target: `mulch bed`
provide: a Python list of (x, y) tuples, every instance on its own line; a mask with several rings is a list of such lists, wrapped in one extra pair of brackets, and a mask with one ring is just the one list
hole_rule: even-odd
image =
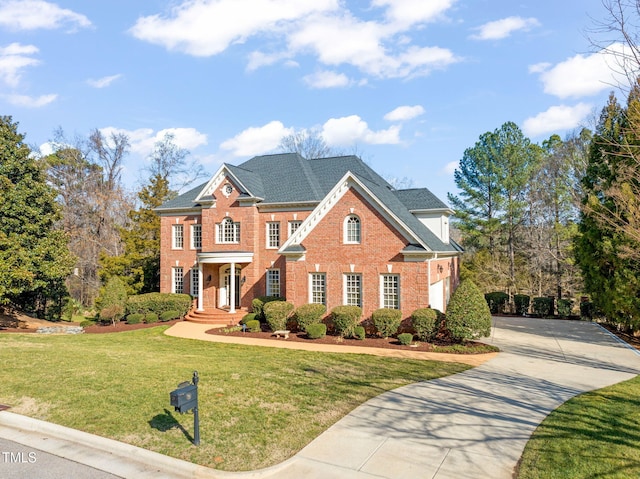
[(600, 325), (624, 341), (635, 349), (640, 350), (640, 337), (638, 337), (619, 331), (614, 327), (608, 324), (600, 323)]
[[(410, 351), (435, 352), (442, 352), (437, 350), (437, 346), (449, 346), (454, 343), (437, 340), (435, 343), (417, 342), (412, 346), (401, 345), (396, 338), (384, 338), (369, 336), (362, 340), (350, 338), (341, 338), (335, 335), (328, 335), (322, 338), (314, 339), (309, 339), (304, 332), (291, 332), (288, 339), (278, 338), (269, 331), (255, 332), (246, 332), (238, 331), (224, 332), (222, 328), (214, 328), (206, 331), (207, 334), (225, 336), (263, 339), (277, 341), (282, 341), (299, 342), (317, 344), (342, 345), (360, 347), (379, 348)], [(468, 342), (464, 345), (470, 348), (469, 354), (476, 353), (471, 348), (474, 346), (482, 346), (483, 344), (479, 342)]]

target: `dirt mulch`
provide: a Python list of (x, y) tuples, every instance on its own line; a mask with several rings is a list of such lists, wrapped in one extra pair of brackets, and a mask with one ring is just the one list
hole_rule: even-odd
[[(234, 331), (228, 332), (222, 331), (226, 328), (214, 328), (205, 332), (208, 334), (226, 336), (252, 338), (279, 341), (287, 341), (318, 344), (340, 345), (361, 347), (391, 349), (396, 350), (430, 352), (449, 352), (437, 349), (440, 346), (449, 346), (454, 344), (450, 342), (438, 341), (434, 343), (418, 342), (414, 342), (412, 346), (401, 345), (396, 338), (384, 338), (369, 336), (362, 340), (350, 338), (343, 338), (333, 335), (328, 335), (322, 338), (314, 339), (309, 339), (304, 332), (291, 332), (286, 340), (282, 337), (278, 338), (271, 332), (264, 331), (260, 332), (250, 332)], [(464, 346), (468, 352), (460, 354), (478, 354), (491, 352), (485, 344), (478, 342), (467, 342)]]
[(171, 321), (165, 322), (148, 323), (128, 324), (122, 320), (114, 325), (110, 323), (105, 325), (97, 324), (83, 328), (86, 334), (94, 334), (113, 333), (129, 331), (143, 329), (165, 325), (170, 326), (181, 320), (175, 320)]

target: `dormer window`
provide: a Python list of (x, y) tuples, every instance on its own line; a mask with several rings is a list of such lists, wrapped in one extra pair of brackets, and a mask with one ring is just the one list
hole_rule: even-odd
[(359, 217), (355, 215), (350, 215), (345, 218), (344, 225), (344, 243), (349, 244), (359, 244), (361, 241), (361, 225)]
[(223, 219), (221, 223), (217, 224), (217, 239), (219, 244), (232, 243), (240, 243), (240, 223), (234, 221), (228, 217)]

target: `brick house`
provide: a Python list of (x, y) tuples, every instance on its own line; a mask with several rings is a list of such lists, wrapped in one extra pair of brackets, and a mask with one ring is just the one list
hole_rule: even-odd
[(239, 313), (250, 310), (253, 297), (268, 295), (283, 296), (296, 306), (307, 303), (324, 303), (329, 311), (335, 306), (347, 304), (361, 305), (365, 319), (379, 307), (401, 308), (406, 318), (416, 308), (430, 306), (444, 311), (450, 294), (458, 284), (461, 249), (449, 236), (450, 208), (425, 188), (396, 190), (359, 158), (351, 156), (307, 160), (296, 154), (275, 154), (255, 157), (237, 166), (223, 164), (209, 181), (160, 206), (156, 211), (161, 216), (161, 292), (185, 292), (196, 298), (191, 319), (205, 321), (228, 318), (227, 322), (238, 322)]

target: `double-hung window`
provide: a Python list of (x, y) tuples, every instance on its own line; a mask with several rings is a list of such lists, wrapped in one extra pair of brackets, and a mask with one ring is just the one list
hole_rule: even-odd
[(232, 243), (240, 243), (240, 223), (234, 221), (230, 218), (227, 217), (222, 220), (222, 222), (217, 225), (217, 239), (219, 244)]
[(357, 306), (362, 307), (362, 276), (359, 274), (344, 274), (344, 304), (351, 306)]
[(182, 224), (176, 224), (172, 226), (172, 249), (182, 249), (184, 245), (184, 229)]
[(192, 268), (190, 277), (191, 281), (190, 288), (190, 293), (192, 297), (198, 297), (199, 295), (199, 287), (200, 277), (198, 268), (196, 267)]
[(381, 275), (381, 308), (400, 309), (400, 280), (399, 275), (390, 275)]
[(288, 222), (288, 237), (291, 237), (296, 231), (300, 226), (303, 222), (300, 220), (294, 220)]
[(191, 227), (191, 249), (201, 249), (202, 245), (202, 224), (192, 224)]
[(176, 293), (180, 294), (184, 292), (184, 284), (183, 267), (172, 267), (172, 293)]
[(310, 273), (310, 298), (309, 302), (319, 304), (326, 304), (326, 273)]
[(267, 222), (267, 248), (278, 248), (280, 245), (280, 222)]
[(268, 269), (266, 275), (266, 295), (279, 297), (281, 295), (280, 286), (280, 269)]

